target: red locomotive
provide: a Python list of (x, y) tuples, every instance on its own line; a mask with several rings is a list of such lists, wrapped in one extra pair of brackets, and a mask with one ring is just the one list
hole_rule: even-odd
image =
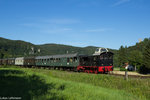
[(80, 71), (82, 71), (90, 73), (97, 73), (95, 74), (100, 73), (107, 73), (111, 71), (113, 71), (113, 53), (108, 51), (107, 49), (103, 48), (100, 48), (96, 49), (95, 53), (91, 56), (80, 56), (80, 64), (81, 65), (77, 66), (77, 70)]

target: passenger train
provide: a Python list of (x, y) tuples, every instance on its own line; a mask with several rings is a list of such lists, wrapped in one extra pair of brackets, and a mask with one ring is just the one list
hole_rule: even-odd
[(71, 54), (55, 55), (45, 56), (27, 57), (10, 58), (0, 59), (0, 65), (12, 65), (28, 67), (35, 67), (39, 68), (43, 67), (44, 68), (54, 69), (71, 70), (80, 72), (95, 73), (95, 74), (100, 73), (107, 73), (111, 71), (113, 71), (113, 53), (108, 51), (106, 48), (97, 48), (94, 54), (89, 56), (89, 55), (78, 54), (78, 53)]

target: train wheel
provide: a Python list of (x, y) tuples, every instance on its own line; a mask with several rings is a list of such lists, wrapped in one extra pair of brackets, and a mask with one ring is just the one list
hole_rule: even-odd
[(98, 74), (98, 71), (96, 69), (95, 74)]

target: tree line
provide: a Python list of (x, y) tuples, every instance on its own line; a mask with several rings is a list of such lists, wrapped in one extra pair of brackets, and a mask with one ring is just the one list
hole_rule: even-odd
[(114, 65), (120, 67), (124, 66), (125, 63), (128, 63), (136, 68), (138, 72), (143, 73), (150, 73), (150, 38), (145, 38), (142, 42), (138, 43), (137, 42), (135, 46), (126, 47), (128, 46), (121, 46), (118, 51), (116, 55), (115, 56), (115, 60), (118, 61), (113, 64), (116, 64)]

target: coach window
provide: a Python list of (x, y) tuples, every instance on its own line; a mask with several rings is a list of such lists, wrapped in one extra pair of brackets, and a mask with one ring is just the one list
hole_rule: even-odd
[(53, 58), (50, 58), (50, 61), (53, 62)]
[(58, 62), (60, 62), (60, 58), (58, 58)]
[(54, 62), (56, 62), (56, 58), (52, 58), (54, 59)]
[(73, 58), (70, 58), (70, 62), (73, 62)]
[(74, 57), (73, 61), (76, 62), (77, 62), (77, 57)]
[(56, 58), (56, 62), (58, 62), (58, 58)]
[(56, 58), (56, 62), (58, 62), (58, 58)]
[(69, 62), (69, 58), (67, 58), (67, 62)]

